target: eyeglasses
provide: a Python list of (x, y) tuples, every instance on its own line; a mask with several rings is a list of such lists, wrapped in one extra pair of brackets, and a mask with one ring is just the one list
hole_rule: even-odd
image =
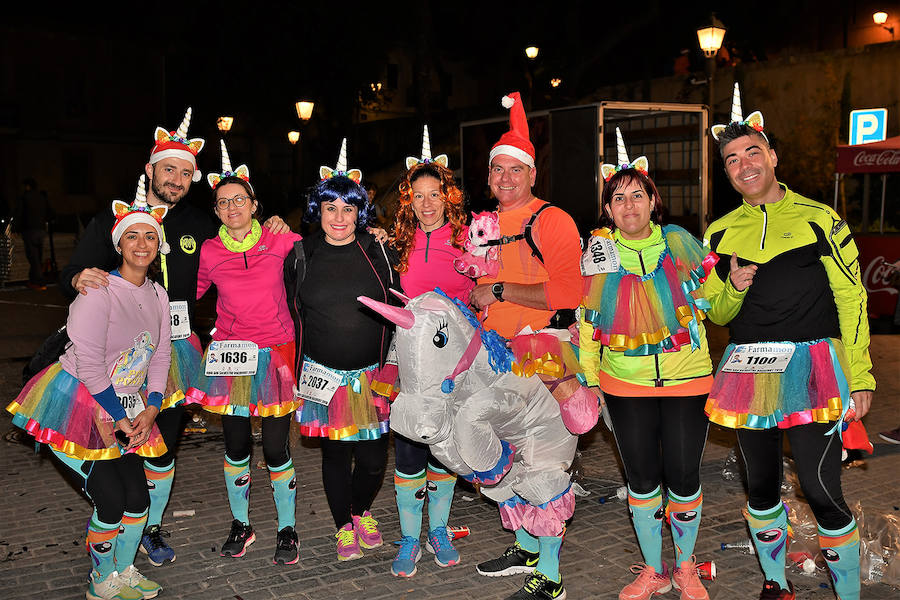
[(231, 198), (221, 198), (216, 201), (215, 205), (218, 210), (226, 210), (232, 203), (235, 207), (240, 208), (244, 206), (251, 197), (244, 195), (238, 195)]

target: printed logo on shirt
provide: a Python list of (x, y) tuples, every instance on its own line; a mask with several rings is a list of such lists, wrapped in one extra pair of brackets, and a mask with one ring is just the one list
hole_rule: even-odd
[(187, 254), (192, 254), (196, 251), (197, 245), (195, 239), (190, 235), (185, 235), (180, 238), (180, 247), (183, 252)]
[(847, 226), (847, 222), (843, 220), (839, 220), (841, 221), (836, 222), (833, 227), (831, 233), (832, 238), (834, 236), (845, 227)]
[(267, 245), (264, 244), (259, 246), (257, 251), (259, 252), (263, 252), (267, 250), (268, 249)]
[(791, 232), (783, 232), (782, 234), (782, 238), (787, 239), (789, 239), (793, 237)]
[(128, 386), (139, 385), (143, 383), (149, 365), (149, 361), (155, 348), (153, 344), (151, 335), (147, 330), (134, 338), (134, 346), (130, 349), (123, 351), (113, 366), (110, 378), (114, 386)]

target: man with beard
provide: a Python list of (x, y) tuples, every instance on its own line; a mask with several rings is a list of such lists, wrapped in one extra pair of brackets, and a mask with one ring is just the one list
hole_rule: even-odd
[[(144, 170), (150, 183), (146, 201), (151, 206), (166, 205), (169, 209), (162, 225), (163, 239), (172, 248), (169, 254), (161, 255), (159, 271), (154, 278), (168, 290), (173, 331), (172, 360), (165, 400), (156, 421), (168, 449), (164, 455), (146, 460), (144, 465), (151, 499), (148, 520), (140, 546), (155, 567), (175, 560), (175, 551), (162, 539), (169, 534), (160, 529), (162, 516), (169, 499), (175, 468), (175, 450), (183, 419), (183, 394), (200, 364), (200, 343), (192, 329), (201, 243), (217, 234), (217, 228), (211, 214), (182, 201), (193, 183), (201, 180), (201, 174), (197, 167), (196, 156), (205, 143), (201, 138), (186, 139), (192, 111), (190, 107), (176, 132), (157, 127), (153, 149)], [(60, 288), (70, 299), (92, 287), (108, 286), (109, 271), (116, 268), (119, 258), (109, 236), (115, 220), (109, 210), (103, 210), (89, 223), (68, 264), (60, 273)], [(264, 224), (276, 234), (290, 230), (280, 218), (272, 217)]]

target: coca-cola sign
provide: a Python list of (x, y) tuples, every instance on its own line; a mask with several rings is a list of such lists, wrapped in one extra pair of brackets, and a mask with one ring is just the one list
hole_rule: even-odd
[(853, 165), (858, 167), (863, 166), (900, 166), (900, 150), (886, 150), (873, 152), (860, 150), (853, 158)]
[(900, 236), (890, 235), (859, 235), (854, 238), (860, 251), (859, 262), (865, 288), (868, 292), (868, 311), (871, 316), (893, 315), (899, 295), (893, 271), (890, 265), (900, 259)]
[(837, 173), (879, 173), (900, 172), (900, 135), (883, 141), (858, 145), (838, 146), (836, 169)]

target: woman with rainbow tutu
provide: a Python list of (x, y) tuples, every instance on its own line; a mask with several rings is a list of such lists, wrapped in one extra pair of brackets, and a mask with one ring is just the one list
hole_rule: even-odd
[(168, 245), (162, 241), (161, 222), (168, 209), (164, 206), (150, 208), (146, 203), (145, 176), (141, 175), (134, 203), (112, 202), (116, 221), (111, 233), (113, 245), (121, 256), (121, 265), (110, 273), (108, 287), (98, 287), (76, 297), (69, 309), (67, 328), (71, 343), (57, 361), (33, 377), (7, 409), (13, 416), (13, 423), (47, 445), (62, 464), (84, 480), (83, 489), (95, 507), (87, 529), (87, 549), (93, 563), (86, 598), (90, 600), (134, 600), (157, 597), (162, 587), (140, 574), (133, 564), (147, 518), (150, 501), (142, 458), (162, 456), (167, 450), (155, 422), (165, 393), (170, 359), (170, 326), (168, 296), (164, 287), (148, 279), (147, 272), (159, 252), (168, 253)]
[[(712, 382), (712, 367), (702, 320), (708, 304), (699, 288), (716, 261), (691, 234), (678, 226), (661, 224), (661, 197), (649, 176), (646, 156), (629, 161), (621, 135), (617, 127), (618, 165), (605, 164), (600, 168), (605, 181), (601, 199), (603, 228), (594, 232), (582, 261), (586, 292), (580, 324), (580, 359), (588, 384), (602, 389), (628, 482), (628, 504), (644, 562), (631, 568), (639, 576), (620, 591), (619, 600), (642, 600), (669, 591), (674, 583), (683, 600), (697, 600), (709, 598), (696, 573), (693, 551), (699, 527), (702, 505), (699, 472), (709, 424), (703, 410)], [(668, 512), (676, 554), (673, 572), (662, 559), (662, 522)], [(664, 504), (662, 482), (666, 481), (668, 504)]]

